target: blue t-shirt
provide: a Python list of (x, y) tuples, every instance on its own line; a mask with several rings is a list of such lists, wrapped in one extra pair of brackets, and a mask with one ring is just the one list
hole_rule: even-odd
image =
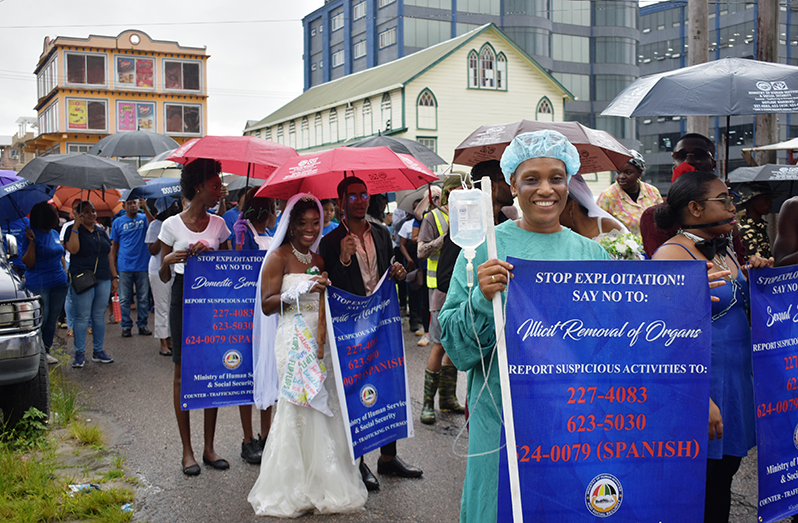
[(226, 224), (228, 229), (231, 233), (228, 239), (234, 242), (234, 238), (233, 227), (239, 216), (240, 212), (238, 208), (234, 207), (229, 210), (223, 214), (223, 218)]
[[(35, 265), (31, 268), (27, 268), (25, 273), (26, 285), (29, 289), (44, 289), (68, 284), (67, 274), (62, 264), (62, 260), (65, 250), (60, 241), (60, 234), (54, 230), (46, 231), (34, 230), (35, 238)], [(29, 239), (24, 235), (19, 247), (19, 258), (21, 259), (29, 247)]]
[(328, 226), (324, 226), (322, 232), (322, 236), (326, 235), (337, 227), (338, 227), (339, 223), (332, 220)]
[(126, 214), (114, 220), (111, 230), (111, 239), (119, 244), (117, 267), (118, 272), (130, 272), (147, 271), (150, 257), (145, 240), (148, 223), (144, 215), (138, 214), (132, 219)]
[(22, 242), (25, 237), (26, 228), (29, 228), (30, 224), (30, 220), (26, 217), (9, 222), (5, 228), (5, 232), (15, 237), (17, 241), (19, 255), (11, 260), (13, 265), (26, 269), (26, 267), (20, 258), (24, 252), (21, 248)]

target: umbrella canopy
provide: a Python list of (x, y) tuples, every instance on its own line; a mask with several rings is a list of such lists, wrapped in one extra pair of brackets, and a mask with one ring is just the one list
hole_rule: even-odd
[(415, 209), (414, 204), (417, 200), (423, 199), (427, 194), (429, 189), (426, 187), (421, 187), (415, 190), (397, 191), (396, 194), (396, 198), (397, 208), (409, 213), (413, 213)]
[(278, 167), (288, 160), (297, 157), (297, 153), (293, 148), (251, 136), (205, 136), (205, 137), (187, 142), (175, 150), (167, 159), (183, 164), (198, 158), (214, 159), (221, 162), (223, 172), (256, 178), (267, 179), (274, 171)]
[(515, 136), (523, 133), (544, 130), (553, 130), (562, 133), (579, 151), (581, 163), (580, 174), (607, 171), (618, 170), (632, 157), (627, 148), (609, 133), (589, 128), (577, 122), (545, 122), (522, 120), (509, 124), (482, 126), (472, 133), (456, 148), (453, 163), (471, 166), (486, 160), (500, 160), (503, 152)]
[(625, 88), (607, 107), (601, 114), (605, 116), (635, 117), (640, 116), (680, 116), (691, 115), (724, 116), (798, 112), (798, 67), (789, 65), (738, 58), (725, 58), (718, 60), (640, 78)]
[(793, 139), (773, 144), (762, 146), (750, 148), (744, 148), (743, 151), (760, 151), (787, 150), (791, 151), (794, 150), (798, 150), (798, 138), (793, 138)]
[(182, 190), (180, 184), (180, 179), (176, 178), (159, 178), (147, 181), (145, 185), (140, 186), (128, 191), (124, 191), (122, 195), (122, 200), (125, 201), (139, 199), (143, 198), (148, 199), (155, 199), (163, 197), (180, 198)]
[(266, 180), (262, 179), (250, 179), (247, 182), (247, 177), (243, 176), (233, 175), (232, 177), (233, 179), (227, 183), (227, 188), (229, 192), (233, 192), (245, 189), (247, 187), (259, 187), (263, 185)]
[(25, 165), (19, 173), (20, 176), (34, 183), (65, 186), (83, 189), (118, 189), (131, 188), (143, 185), (144, 181), (132, 166), (125, 163), (98, 156), (81, 153), (60, 154), (36, 157)]
[(160, 153), (152, 157), (149, 162), (139, 167), (138, 171), (140, 175), (146, 178), (158, 178), (162, 177), (179, 178), (182, 172), (182, 165), (172, 161), (165, 160), (177, 149), (173, 148)]
[(60, 212), (71, 213), (73, 201), (77, 199), (78, 201), (89, 200), (94, 204), (99, 217), (110, 217), (116, 215), (123, 207), (123, 202), (120, 200), (121, 196), (119, 191), (111, 189), (105, 191), (95, 190), (83, 190), (78, 188), (62, 186), (58, 188), (52, 198), (53, 202)]
[(414, 140), (389, 136), (380, 135), (360, 141), (348, 147), (375, 147), (386, 146), (396, 153), (407, 154), (412, 156), (429, 168), (439, 165), (444, 165), (448, 163), (442, 158), (429, 148)]
[(760, 181), (771, 182), (790, 181), (794, 181), (798, 180), (798, 166), (792, 165), (770, 164), (751, 167), (741, 167), (734, 170), (729, 173), (729, 182), (734, 183)]
[(22, 179), (15, 171), (9, 170), (0, 170), (0, 186), (9, 184), (18, 181)]
[(145, 131), (134, 131), (112, 134), (102, 139), (89, 150), (87, 154), (108, 157), (153, 157), (165, 151), (177, 148), (180, 144), (170, 137), (157, 133)]
[[(12, 221), (22, 218), (29, 214), (34, 205), (43, 201), (49, 201), (52, 197), (55, 189), (46, 185), (38, 184), (34, 184), (24, 179), (14, 176), (18, 180), (0, 186), (0, 225), (5, 225)], [(0, 176), (0, 180), (9, 180), (8, 176)]]
[(355, 176), (365, 181), (369, 194), (376, 194), (417, 188), (425, 184), (438, 181), (438, 177), (422, 164), (410, 156), (395, 153), (387, 147), (363, 148), (341, 147), (327, 151), (310, 155), (298, 156), (288, 161), (277, 169), (255, 195), (285, 199), (301, 192), (308, 192), (320, 199), (337, 197), (337, 185), (346, 176)]

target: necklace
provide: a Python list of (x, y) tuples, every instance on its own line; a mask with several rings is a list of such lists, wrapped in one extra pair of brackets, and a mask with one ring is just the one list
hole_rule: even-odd
[(308, 265), (312, 262), (312, 253), (309, 252), (305, 254), (302, 253), (295, 248), (292, 242), (289, 242), (291, 245), (293, 253), (300, 263)]
[[(725, 260), (726, 252), (726, 246), (728, 242), (728, 238), (723, 238), (723, 242), (724, 244), (722, 249), (717, 249), (712, 258), (713, 262), (724, 271), (729, 271), (729, 267)], [(698, 248), (701, 245), (713, 240), (708, 240), (683, 230), (679, 228), (678, 232), (694, 242)]]

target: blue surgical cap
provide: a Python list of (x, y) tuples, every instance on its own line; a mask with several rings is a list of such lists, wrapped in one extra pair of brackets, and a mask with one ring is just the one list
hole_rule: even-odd
[(568, 180), (579, 171), (581, 164), (577, 150), (562, 133), (551, 130), (540, 131), (523, 133), (515, 137), (502, 154), (500, 165), (506, 181), (510, 184), (511, 177), (519, 165), (526, 160), (541, 157), (558, 159), (564, 162)]

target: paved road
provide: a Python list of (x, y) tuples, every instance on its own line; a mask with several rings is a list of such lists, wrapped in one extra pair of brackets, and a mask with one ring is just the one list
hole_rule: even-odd
[[(255, 517), (245, 498), (259, 473), (259, 467), (248, 465), (239, 456), (242, 434), (237, 408), (220, 408), (216, 445), (217, 452), (231, 462), (231, 470), (221, 472), (204, 467), (201, 476), (187, 479), (181, 472), (181, 449), (172, 404), (173, 365), (170, 358), (159, 356), (157, 342), (150, 337), (121, 338), (119, 325), (108, 325), (105, 349), (117, 360), (113, 364), (101, 366), (88, 360), (85, 369), (70, 371), (82, 386), (87, 404), (87, 417), (99, 420), (112, 448), (127, 458), (126, 465), (131, 475), (138, 476), (142, 486), (137, 494), (134, 520), (171, 523), (215, 521), (238, 522), (264, 522), (272, 519)], [(460, 496), (465, 472), (465, 459), (454, 455), (453, 446), (463, 423), (463, 416), (440, 415), (436, 425), (426, 426), (418, 422), (423, 388), (423, 373), (430, 350), (417, 346), (417, 338), (405, 329), (406, 356), (417, 437), (399, 442), (399, 454), (408, 462), (424, 468), (424, 478), (412, 480), (381, 477), (382, 490), (370, 494), (364, 511), (356, 514), (314, 517), (318, 522), (392, 522), (396, 521), (453, 522), (458, 520)], [(743, 463), (732, 487), (732, 523), (752, 523), (757, 521), (756, 455), (754, 451)], [(193, 443), (197, 459), (201, 458), (202, 440), (202, 414), (192, 413)], [(457, 442), (457, 453), (466, 454), (467, 434), (465, 430)], [(464, 374), (460, 373), (458, 392), (462, 403), (464, 396)], [(374, 470), (378, 452), (367, 455), (367, 461)], [(72, 346), (69, 338), (66, 349), (71, 353)]]

